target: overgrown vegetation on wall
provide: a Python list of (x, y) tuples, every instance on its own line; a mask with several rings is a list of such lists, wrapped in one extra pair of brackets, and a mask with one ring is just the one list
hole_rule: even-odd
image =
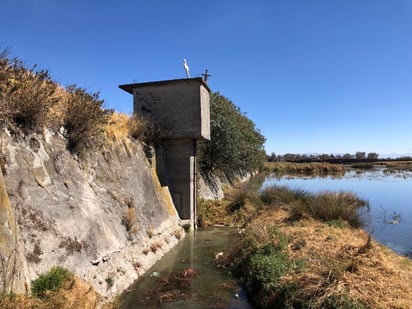
[(227, 98), (217, 92), (211, 94), (210, 102), (211, 136), (211, 140), (199, 144), (199, 164), (203, 172), (221, 172), (230, 177), (235, 172), (241, 171), (250, 172), (257, 170), (265, 159), (265, 153), (263, 145), (265, 141), (264, 137), (258, 130), (253, 122), (245, 115), (240, 110), (236, 105)]
[(85, 89), (72, 85), (64, 88), (52, 80), (47, 70), (36, 70), (36, 65), (28, 69), (22, 61), (16, 58), (10, 59), (7, 50), (0, 50), (0, 130), (8, 130), (9, 134), (25, 134), (41, 132), (46, 128), (62, 133), (67, 137), (69, 149), (73, 149), (79, 146), (95, 144), (107, 124), (112, 111), (103, 108), (104, 101), (99, 98), (99, 93), (89, 93)]

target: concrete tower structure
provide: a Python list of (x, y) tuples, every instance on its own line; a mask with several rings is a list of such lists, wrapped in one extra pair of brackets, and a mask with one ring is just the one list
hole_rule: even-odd
[(196, 219), (196, 145), (198, 140), (210, 140), (210, 89), (202, 78), (189, 78), (187, 79), (180, 79), (121, 85), (119, 87), (133, 95), (134, 112), (154, 123), (164, 134), (161, 137), (161, 142), (156, 146), (157, 167), (158, 175), (162, 185), (168, 186), (174, 203), (182, 220), (189, 220), (193, 224)]

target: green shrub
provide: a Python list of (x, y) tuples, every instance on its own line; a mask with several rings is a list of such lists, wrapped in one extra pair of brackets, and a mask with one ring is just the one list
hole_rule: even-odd
[(332, 308), (353, 309), (364, 309), (368, 308), (360, 302), (354, 299), (352, 299), (348, 296), (342, 296), (332, 295), (324, 301), (323, 306), (326, 308)]
[[(237, 254), (237, 257), (231, 266), (233, 271), (242, 273), (243, 281), (246, 290), (256, 305), (262, 308), (270, 308), (275, 304), (284, 304), (284, 295), (291, 292), (292, 286), (287, 287), (282, 280), (282, 276), (295, 272), (300, 272), (305, 266), (303, 261), (291, 259), (287, 252), (287, 248), (289, 241), (287, 237), (276, 229), (272, 229), (264, 235), (263, 239), (271, 239), (263, 243), (262, 242), (262, 231), (254, 229), (248, 231)], [(232, 268), (237, 267), (237, 269)]]
[(199, 161), (201, 169), (203, 173), (212, 172), (221, 172), (230, 178), (235, 173), (242, 171), (255, 171), (260, 168), (265, 159), (265, 152), (263, 146), (265, 139), (263, 135), (257, 130), (254, 123), (242, 113), (239, 108), (228, 99), (218, 93), (212, 93), (210, 100), (210, 112), (211, 140), (199, 143)]
[(263, 254), (259, 254), (253, 255), (250, 261), (248, 276), (251, 280), (252, 279), (248, 285), (250, 289), (256, 289), (256, 291), (260, 291), (262, 289), (267, 292), (272, 291), (279, 285), (280, 279), (287, 271), (290, 267), (290, 263), (287, 254), (280, 251), (276, 252), (276, 253), (268, 255)]
[(68, 269), (58, 266), (51, 268), (49, 272), (41, 274), (37, 279), (33, 280), (31, 284), (32, 286), (32, 294), (37, 297), (42, 298), (47, 298), (47, 291), (55, 291), (59, 290), (68, 279), (73, 275)]

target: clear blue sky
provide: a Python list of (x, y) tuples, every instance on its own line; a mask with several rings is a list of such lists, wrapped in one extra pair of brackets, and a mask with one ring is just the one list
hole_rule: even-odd
[(207, 68), (212, 75), (208, 85), (230, 99), (249, 116), (267, 139), (265, 146), (267, 153), (353, 153), (357, 151), (388, 153), (412, 153), (412, 0), (281, 0), (253, 1), (231, 0), (188, 1), (86, 0), (59, 1), (55, 0), (0, 0), (0, 47), (11, 49), (11, 55), (49, 71), (54, 79), (63, 85), (76, 84), (93, 92), (99, 91), (106, 107), (131, 114), (133, 97), (118, 88), (119, 84), (181, 78), (186, 77), (181, 63), (184, 57), (188, 60), (192, 77), (199, 76)]

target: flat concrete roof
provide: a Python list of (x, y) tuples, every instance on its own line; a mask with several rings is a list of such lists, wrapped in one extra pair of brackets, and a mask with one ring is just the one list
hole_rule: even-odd
[(166, 85), (176, 83), (180, 83), (194, 81), (200, 82), (209, 92), (211, 92), (210, 88), (208, 86), (205, 82), (202, 77), (198, 77), (196, 78), (188, 78), (178, 79), (168, 80), (149, 82), (127, 84), (119, 85), (119, 88), (131, 94), (133, 94), (133, 89), (141, 87), (151, 86), (160, 85)]

